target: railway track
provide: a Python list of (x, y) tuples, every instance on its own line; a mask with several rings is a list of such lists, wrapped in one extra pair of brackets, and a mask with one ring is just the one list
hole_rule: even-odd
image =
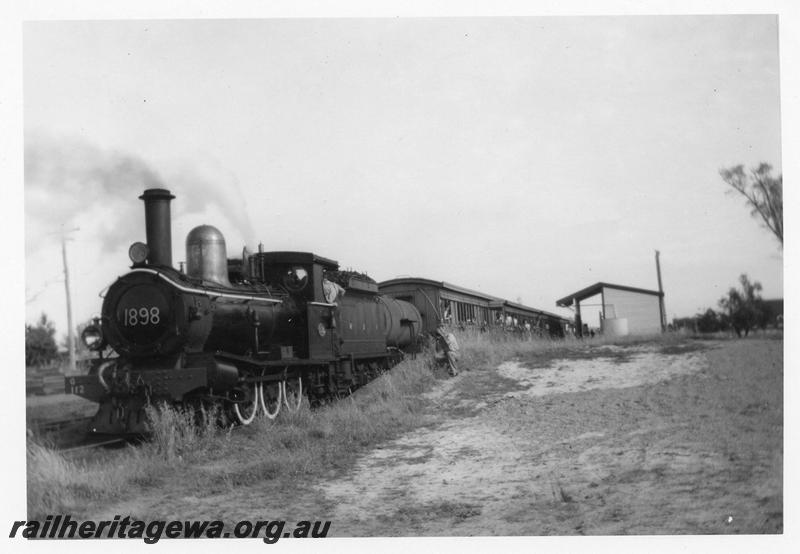
[(87, 429), (93, 417), (80, 417), (71, 419), (55, 420), (33, 420), (29, 422), (28, 429), (29, 436), (34, 440), (51, 448), (63, 454), (74, 454), (85, 453), (97, 448), (104, 448), (111, 449), (133, 443), (134, 439), (124, 437), (94, 436), (89, 435)]
[(128, 444), (128, 440), (124, 438), (101, 438), (94, 437), (90, 438), (85, 438), (83, 442), (67, 447), (58, 449), (61, 454), (68, 454), (85, 452), (95, 448), (104, 447), (108, 448), (115, 447), (120, 447)]
[(81, 418), (64, 420), (56, 420), (32, 421), (29, 427), (35, 432), (43, 435), (47, 434), (58, 433), (67, 429), (78, 428), (86, 428), (91, 420), (91, 417), (85, 417)]
[(114, 439), (91, 437), (87, 436), (87, 429), (92, 417), (81, 417), (79, 418), (52, 420), (34, 420), (28, 423), (29, 434), (38, 442), (45, 444), (62, 453), (82, 451), (101, 446), (124, 442), (124, 439)]

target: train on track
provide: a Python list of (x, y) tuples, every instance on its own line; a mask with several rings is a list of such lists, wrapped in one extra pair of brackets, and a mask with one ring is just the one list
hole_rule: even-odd
[(213, 226), (201, 225), (187, 234), (185, 267), (173, 268), (170, 203), (175, 197), (166, 189), (147, 189), (140, 197), (145, 203), (146, 243), (136, 242), (130, 248), (131, 269), (115, 281), (105, 292), (101, 315), (82, 332), (82, 341), (97, 354), (87, 375), (66, 377), (65, 390), (100, 404), (89, 426), (90, 434), (135, 435), (147, 433), (146, 405), (159, 402), (198, 407), (216, 404), (242, 424), (250, 424), (259, 412), (273, 419), (282, 407), (297, 411), (306, 397), (312, 405), (350, 393), (400, 361), (406, 353), (418, 350), (421, 340), (421, 317), (417, 308), (408, 302), (380, 294), (376, 283), (364, 274), (340, 270), (337, 262), (308, 252), (258, 252), (229, 260), (223, 234)]

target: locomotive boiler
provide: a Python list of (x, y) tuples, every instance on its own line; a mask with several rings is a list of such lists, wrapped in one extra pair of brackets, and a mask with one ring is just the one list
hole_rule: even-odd
[(217, 403), (242, 424), (250, 424), (259, 412), (274, 418), (282, 407), (298, 410), (305, 396), (313, 404), (349, 393), (401, 360), (405, 352), (414, 350), (419, 341), (421, 317), (414, 305), (378, 294), (377, 284), (364, 274), (340, 270), (337, 262), (308, 252), (244, 252), (241, 259), (228, 259), (223, 233), (208, 224), (194, 228), (186, 237), (186, 266), (176, 270), (172, 264), (170, 201), (175, 198), (167, 189), (144, 190), (146, 243), (136, 242), (130, 248), (131, 269), (107, 288), (100, 317), (82, 333), (83, 342), (97, 354), (87, 375), (66, 378), (66, 391), (99, 403), (99, 409), (89, 426), (90, 433), (122, 435), (147, 433), (145, 406), (162, 401), (197, 407)]

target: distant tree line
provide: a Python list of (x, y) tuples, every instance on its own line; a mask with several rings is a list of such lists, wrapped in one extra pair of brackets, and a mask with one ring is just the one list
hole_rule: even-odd
[(767, 302), (761, 298), (760, 293), (762, 287), (760, 283), (756, 281), (751, 283), (747, 275), (743, 274), (739, 277), (740, 289), (731, 287), (726, 295), (718, 301), (719, 311), (709, 308), (704, 312), (697, 314), (691, 318), (674, 319), (673, 328), (687, 328), (700, 333), (714, 333), (724, 331), (734, 331), (738, 337), (748, 336), (750, 332), (757, 329), (764, 330), (770, 326), (782, 326), (782, 316)]

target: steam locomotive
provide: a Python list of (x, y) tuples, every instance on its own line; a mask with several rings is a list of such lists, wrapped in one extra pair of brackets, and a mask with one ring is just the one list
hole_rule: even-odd
[(220, 402), (226, 412), (243, 424), (250, 424), (259, 412), (273, 419), (281, 409), (299, 410), (305, 396), (313, 404), (348, 394), (398, 362), (419, 344), (421, 315), (412, 304), (378, 294), (378, 285), (364, 274), (339, 270), (338, 262), (307, 252), (244, 252), (241, 259), (228, 259), (224, 237), (219, 230), (206, 224), (192, 229), (186, 239), (186, 266), (173, 269), (170, 204), (175, 197), (166, 189), (148, 189), (139, 197), (145, 204), (146, 243), (135, 242), (128, 251), (133, 266), (107, 289), (100, 315), (80, 335), (86, 346), (97, 354), (87, 375), (66, 377), (65, 390), (100, 404), (89, 428), (90, 433), (119, 435), (147, 433), (145, 406), (160, 401), (198, 407)]

